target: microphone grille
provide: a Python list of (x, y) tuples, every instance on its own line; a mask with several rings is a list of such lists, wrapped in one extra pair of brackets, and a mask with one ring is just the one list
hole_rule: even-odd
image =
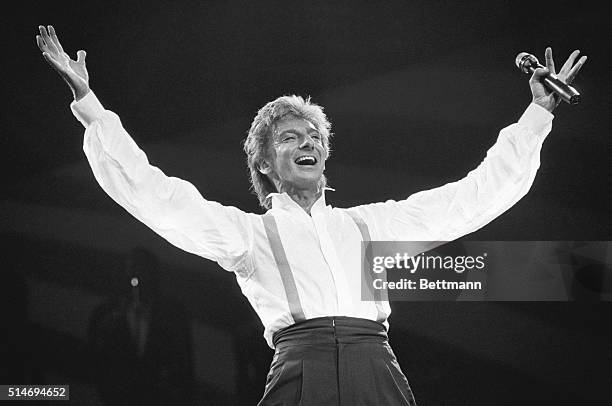
[(521, 62), (525, 57), (529, 55), (527, 52), (521, 52), (516, 56), (515, 60), (515, 64), (520, 70), (521, 66)]
[(529, 67), (537, 67), (539, 64), (539, 62), (535, 56), (526, 52), (522, 52), (517, 55), (515, 62), (518, 69), (519, 69), (525, 73), (529, 73)]

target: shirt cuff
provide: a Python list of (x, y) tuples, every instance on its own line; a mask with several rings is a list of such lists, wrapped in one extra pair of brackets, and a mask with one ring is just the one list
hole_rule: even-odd
[(70, 105), (73, 114), (80, 122), (86, 128), (97, 119), (101, 117), (105, 110), (91, 89), (83, 98), (78, 101), (73, 101)]
[(549, 126), (553, 119), (554, 115), (546, 110), (546, 109), (532, 102), (527, 108), (517, 123), (528, 128), (536, 134), (541, 134)]

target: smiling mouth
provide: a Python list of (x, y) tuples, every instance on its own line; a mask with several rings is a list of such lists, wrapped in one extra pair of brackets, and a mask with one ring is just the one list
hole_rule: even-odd
[(294, 162), (299, 165), (307, 166), (311, 166), (316, 165), (317, 161), (316, 157), (312, 156), (302, 156), (297, 158)]

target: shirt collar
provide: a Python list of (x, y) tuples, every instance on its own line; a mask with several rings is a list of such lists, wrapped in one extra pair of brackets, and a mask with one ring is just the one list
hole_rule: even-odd
[[(266, 196), (266, 199), (271, 199), (272, 205), (272, 209), (284, 208), (285, 209), (296, 208), (303, 209), (286, 193), (278, 193), (274, 192), (270, 193)], [(322, 210), (326, 207), (326, 202), (325, 195), (326, 191), (335, 191), (335, 189), (329, 187), (325, 187), (321, 195), (313, 205), (311, 209), (311, 213), (316, 212)]]

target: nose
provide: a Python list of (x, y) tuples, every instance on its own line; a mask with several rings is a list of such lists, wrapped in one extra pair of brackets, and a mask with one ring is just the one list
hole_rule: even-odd
[(305, 135), (301, 144), (300, 145), (300, 149), (314, 150), (314, 139), (309, 135)]

